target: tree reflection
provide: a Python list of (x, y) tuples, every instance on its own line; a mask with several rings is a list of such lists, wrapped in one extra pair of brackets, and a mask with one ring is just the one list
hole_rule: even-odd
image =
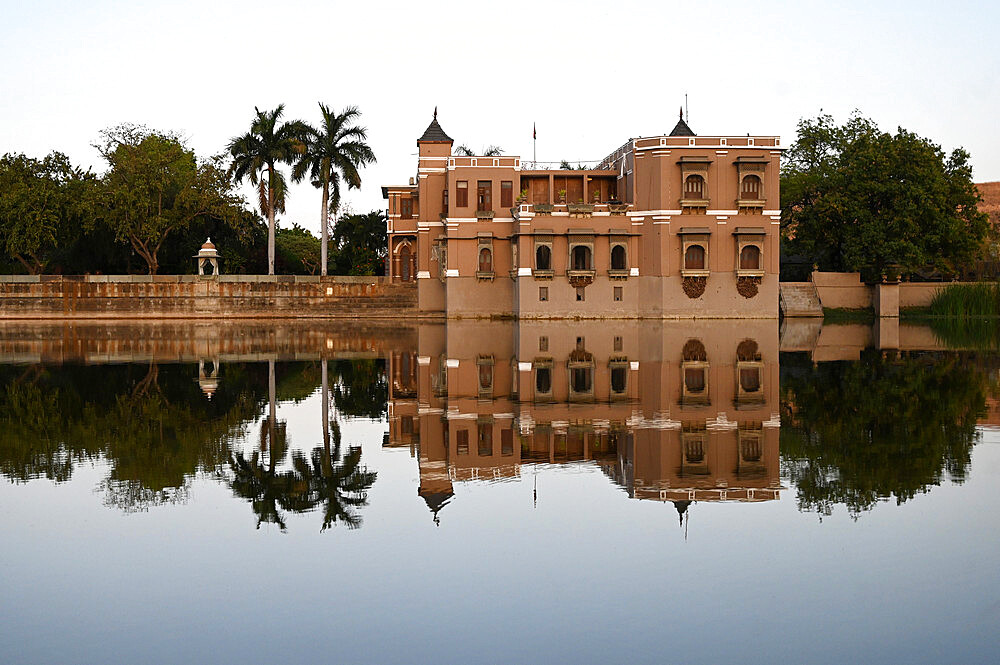
[(361, 466), (362, 449), (358, 446), (350, 446), (343, 455), (341, 429), (335, 421), (332, 425), (333, 437), (332, 451), (328, 441), (325, 446), (315, 448), (308, 459), (302, 452), (293, 453), (293, 466), (295, 475), (308, 489), (308, 496), (304, 498), (304, 504), (310, 507), (322, 505), (324, 514), (321, 532), (339, 522), (352, 529), (360, 527), (363, 521), (355, 509), (367, 505), (367, 492), (376, 480), (377, 474)]
[(108, 504), (127, 509), (142, 509), (147, 504), (178, 500), (194, 472), (214, 469), (228, 460), (230, 439), (258, 414), (264, 395), (251, 371), (237, 367), (228, 368), (226, 385), (212, 401), (204, 398), (187, 365), (140, 365), (29, 367), (0, 366), (0, 474), (17, 483), (43, 477), (58, 482), (70, 480), (75, 462), (105, 457), (112, 468), (103, 486)]
[(877, 351), (866, 351), (858, 362), (831, 362), (812, 365), (808, 358), (784, 353), (781, 360), (783, 426), (781, 432), (782, 467), (796, 488), (800, 508), (829, 515), (836, 504), (844, 504), (855, 518), (878, 502), (894, 498), (898, 505), (940, 484), (945, 477), (962, 483), (967, 473), (972, 448), (978, 440), (976, 422), (984, 415), (988, 384), (985, 372), (976, 366), (974, 357), (943, 353), (928, 353), (886, 357)]
[(366, 359), (338, 360), (332, 363), (334, 379), (333, 394), (338, 410), (346, 416), (380, 419), (387, 415), (388, 391), (388, 383), (383, 360)]
[[(249, 501), (258, 518), (257, 527), (265, 522), (277, 524), (283, 532), (287, 527), (282, 512), (309, 512), (322, 505), (324, 515), (321, 532), (340, 521), (349, 528), (358, 528), (363, 522), (355, 510), (367, 504), (367, 493), (378, 475), (361, 466), (361, 447), (349, 447), (344, 454), (339, 423), (332, 422), (332, 447), (330, 434), (328, 368), (325, 359), (321, 364), (321, 382), (323, 446), (315, 448), (309, 457), (299, 451), (292, 453), (291, 470), (278, 472), (277, 467), (286, 456), (288, 444), (284, 423), (276, 420), (273, 363), (269, 373), (269, 414), (262, 426), (260, 451), (255, 451), (249, 459), (239, 454), (232, 455), (230, 465), (234, 476), (230, 484), (235, 495)], [(261, 452), (268, 452), (268, 464), (262, 463)]]

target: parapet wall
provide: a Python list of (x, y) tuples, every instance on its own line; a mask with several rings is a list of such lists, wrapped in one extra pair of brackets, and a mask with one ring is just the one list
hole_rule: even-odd
[(412, 283), (393, 283), (386, 277), (224, 275), (208, 277), (193, 275), (142, 275), (32, 276), (0, 276), (0, 319), (84, 318), (89, 319), (135, 318), (411, 318), (418, 315), (416, 286)]

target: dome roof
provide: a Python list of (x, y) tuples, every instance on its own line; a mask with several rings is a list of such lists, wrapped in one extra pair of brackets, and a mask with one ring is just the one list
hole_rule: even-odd
[(211, 241), (209, 237), (201, 247), (195, 258), (217, 258), (218, 254), (216, 246)]

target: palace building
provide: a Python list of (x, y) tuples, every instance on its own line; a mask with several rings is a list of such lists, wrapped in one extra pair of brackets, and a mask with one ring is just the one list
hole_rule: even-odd
[(453, 140), (442, 128), (435, 117), (419, 139), (417, 173), (408, 185), (382, 187), (388, 206), (389, 274), (393, 281), (416, 281), (420, 313), (453, 317), (594, 318), (778, 318), (780, 139), (774, 136), (697, 136), (681, 117), (669, 135), (630, 139), (592, 169), (540, 169), (516, 156), (460, 156), (452, 154)]

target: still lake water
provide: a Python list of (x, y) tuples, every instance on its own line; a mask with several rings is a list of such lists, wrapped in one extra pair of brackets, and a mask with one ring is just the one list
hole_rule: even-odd
[(0, 663), (364, 662), (749, 662), (995, 662), (1000, 638), (1000, 414), (997, 354), (950, 349), (931, 331), (785, 322), (648, 322), (461, 323), (388, 327), (334, 323), (3, 324), (0, 336)]

